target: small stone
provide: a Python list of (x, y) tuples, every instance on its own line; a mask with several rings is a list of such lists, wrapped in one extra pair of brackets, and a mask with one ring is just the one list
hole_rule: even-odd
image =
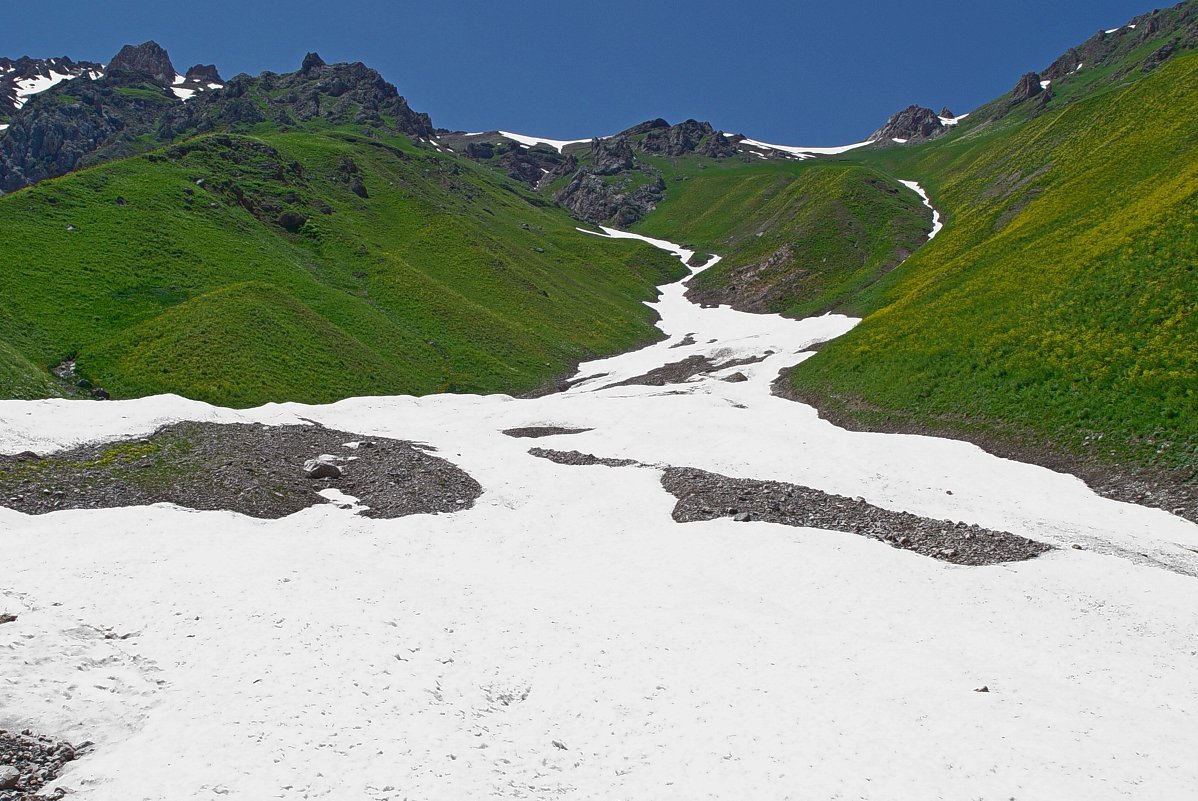
[(751, 516), (749, 512), (739, 512), (732, 518), (736, 522), (748, 522), (751, 520)]
[(0, 790), (7, 790), (15, 788), (20, 779), (20, 773), (15, 767), (7, 766), (0, 766)]
[(1071, 545), (1072, 549), (1077, 550), (1084, 550), (1083, 546), (1079, 544), (1075, 543)]
[(559, 740), (553, 740), (552, 745), (556, 748), (562, 750), (568, 750), (567, 746), (563, 742)]
[(941, 551), (942, 556), (949, 558), (955, 558), (958, 554), (957, 550), (952, 548), (948, 548)]
[(4, 613), (0, 615), (0, 624), (15, 622), (17, 620), (17, 616), (12, 614)]
[(304, 465), (304, 473), (307, 478), (314, 479), (339, 478), (342, 473), (341, 469), (336, 465), (329, 462), (317, 459), (308, 459)]
[(988, 686), (984, 685), (982, 687), (974, 689), (974, 692), (983, 693), (990, 693)]

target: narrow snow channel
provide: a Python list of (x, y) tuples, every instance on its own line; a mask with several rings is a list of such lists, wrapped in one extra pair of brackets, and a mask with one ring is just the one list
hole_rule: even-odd
[[(386, 520), (365, 519), (352, 496), (328, 492), (330, 502), (273, 522), (163, 505), (28, 516), (0, 507), (0, 610), (18, 618), (0, 626), (0, 726), (97, 744), (59, 779), (81, 799), (520, 798), (1184, 798), (1198, 785), (1198, 696), (1192, 691), (1198, 645), (1198, 527), (1164, 512), (1098, 498), (1075, 478), (988, 455), (970, 444), (934, 438), (847, 432), (820, 420), (814, 409), (770, 395), (773, 378), (858, 322), (840, 314), (797, 320), (691, 305), (681, 282), (664, 287), (655, 304), (665, 340), (633, 352), (583, 364), (569, 391), (533, 400), (496, 396), (368, 397), (318, 407), (288, 403), (232, 411), (168, 395), (124, 402), (0, 401), (0, 452), (49, 451), (83, 441), (147, 433), (170, 420), (315, 422), (357, 434), (422, 442), (478, 479), (485, 491), (470, 511)], [(544, 447), (800, 484), (899, 510), (1013, 532), (1059, 546), (1037, 560), (987, 567), (953, 566), (852, 534), (725, 519), (679, 525), (655, 467), (568, 466), (529, 456), (530, 442), (500, 432), (531, 425), (591, 430), (538, 439)], [(610, 385), (689, 356), (762, 359), (667, 386)], [(688, 261), (695, 255), (683, 246), (648, 240)], [(605, 228), (598, 236), (643, 238)], [(719, 380), (737, 370), (747, 381)]]
[(940, 213), (932, 204), (928, 195), (921, 185), (914, 181), (901, 180), (898, 182), (917, 193), (925, 206), (929, 208), (933, 214), (933, 223), (932, 228), (927, 237), (929, 241), (935, 237), (943, 228), (943, 224)]

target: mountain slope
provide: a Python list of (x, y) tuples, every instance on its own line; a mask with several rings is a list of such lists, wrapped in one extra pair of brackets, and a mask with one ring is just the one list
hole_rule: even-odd
[(406, 138), (351, 127), (253, 136), (209, 135), (141, 157), (106, 164), (0, 198), (0, 339), (26, 361), (44, 367), (73, 357), (79, 377), (119, 397), (167, 392), (243, 407), (273, 400), (329, 401), (352, 394), (528, 391), (585, 357), (626, 349), (659, 336), (642, 301), (656, 296), (654, 285), (682, 272), (668, 257), (638, 243), (606, 243), (583, 237), (564, 213), (537, 203), (509, 182), (453, 157), (412, 145)]
[(841, 420), (865, 426), (938, 431), (973, 437), (996, 447), (1050, 448), (1100, 464), (1130, 463), (1162, 469), (1183, 483), (1191, 480), (1198, 462), (1198, 298), (1198, 239), (1193, 220), (1198, 207), (1198, 135), (1189, 123), (1198, 109), (1198, 54), (1181, 54), (1147, 75), (1040, 115), (1020, 126), (978, 131), (916, 148), (859, 155), (859, 159), (923, 181), (948, 221), (942, 235), (878, 285), (860, 302), (873, 311), (855, 331), (824, 349), (792, 374), (795, 390)]

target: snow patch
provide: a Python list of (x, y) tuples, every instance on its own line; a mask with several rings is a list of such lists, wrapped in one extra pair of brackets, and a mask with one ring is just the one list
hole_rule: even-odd
[(16, 97), (14, 103), (15, 108), (20, 109), (27, 103), (29, 98), (46, 90), (64, 81), (72, 80), (79, 76), (68, 73), (59, 73), (51, 70), (49, 76), (36, 76), (32, 78), (16, 81), (14, 85)]
[(567, 145), (584, 144), (591, 142), (592, 138), (569, 140), (562, 140), (536, 137), (503, 131), (498, 131), (500, 135), (520, 143), (526, 147), (531, 147), (540, 144), (548, 145), (556, 149), (560, 153)]
[(938, 117), (938, 118), (942, 125), (951, 126), (957, 125), (962, 120), (969, 116), (970, 113), (966, 113), (955, 117)]
[[(788, 153), (803, 158), (811, 158), (817, 155), (836, 155), (872, 144), (874, 140), (869, 140), (862, 142), (848, 145), (829, 147), (811, 147), (780, 145), (768, 143), (744, 137), (741, 141), (745, 145)], [(730, 137), (736, 134), (726, 134), (724, 135)]]
[(943, 225), (939, 211), (932, 205), (928, 196), (924, 189), (915, 181), (900, 180), (899, 182), (905, 186), (911, 189), (919, 195), (924, 205), (933, 211), (933, 224), (932, 229), (928, 236), (929, 241), (935, 237), (942, 229)]
[[(929, 437), (850, 432), (822, 420), (816, 410), (769, 394), (778, 371), (809, 357), (811, 346), (849, 331), (859, 321), (836, 313), (799, 320), (690, 304), (681, 281), (664, 287), (653, 304), (664, 340), (630, 353), (583, 363), (570, 390), (539, 398), (451, 395), (352, 398), (324, 406), (283, 403), (236, 411), (168, 395), (128, 401), (0, 401), (0, 453), (49, 452), (84, 441), (143, 435), (172, 420), (320, 424), (340, 430), (429, 444), (480, 481), (486, 491), (470, 511), (375, 521), (336, 507), (354, 501), (347, 493), (278, 521), (161, 506), (25, 515), (0, 507), (3, 570), (0, 610), (19, 614), (2, 628), (3, 724), (99, 744), (60, 780), (90, 798), (404, 798), (780, 798), (800, 787), (812, 798), (1007, 798), (1015, 787), (1027, 798), (1188, 798), (1198, 781), (1198, 696), (1192, 689), (1198, 596), (1194, 578), (1160, 568), (1198, 571), (1198, 526), (1158, 510), (1101, 499), (1074, 477), (995, 457), (970, 444)], [(526, 443), (501, 431), (544, 421), (584, 429), (569, 446), (605, 457), (795, 483), (930, 517), (1000, 529), (1062, 546), (1037, 560), (985, 568), (954, 567), (851, 534), (724, 519), (677, 525), (657, 468), (575, 468), (528, 456)], [(604, 387), (689, 356), (765, 359), (738, 368), (749, 380), (731, 384), (706, 375), (681, 385)], [(695, 253), (682, 245), (606, 228), (591, 235), (642, 240), (689, 262)]]
[(905, 138), (899, 138), (895, 137), (891, 139), (893, 142), (901, 144), (906, 144), (909, 140)]

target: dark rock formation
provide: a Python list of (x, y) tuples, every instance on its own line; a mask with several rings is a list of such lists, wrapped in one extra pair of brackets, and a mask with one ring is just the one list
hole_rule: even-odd
[(188, 69), (185, 75), (185, 80), (206, 84), (214, 83), (217, 84), (224, 84), (224, 81), (214, 64), (207, 65), (197, 64)]
[(946, 119), (955, 119), (956, 115), (946, 106), (944, 106), (939, 113), (939, 116)]
[[(361, 63), (328, 65), (311, 53), (299, 72), (287, 75), (236, 76), (221, 90), (201, 91), (183, 104), (167, 89), (176, 77), (166, 52), (152, 42), (137, 46), (126, 46), (110, 65), (109, 74), (95, 81), (81, 78), (54, 87), (30, 99), (27, 105), (11, 117), (11, 126), (0, 139), (0, 191), (10, 191), (96, 163), (137, 154), (154, 146), (147, 138), (164, 144), (176, 138), (216, 131), (236, 131), (267, 121), (284, 128), (318, 119), (337, 124), (354, 123), (426, 138), (433, 133), (429, 116), (414, 112), (394, 86)], [(198, 65), (189, 70), (189, 88), (200, 89), (221, 79), (213, 66)]]
[[(589, 222), (615, 225), (619, 227), (630, 225), (641, 219), (656, 207), (664, 197), (666, 189), (665, 181), (659, 176), (652, 184), (645, 184), (633, 189), (625, 189), (621, 183), (607, 183), (602, 176), (590, 173), (584, 169), (576, 174), (571, 182), (557, 194), (556, 199), (578, 218)], [(630, 176), (623, 181), (630, 180)]]
[(890, 117), (884, 126), (870, 136), (870, 139), (887, 144), (894, 139), (902, 139), (910, 141), (926, 141), (944, 133), (949, 128), (941, 123), (939, 117), (932, 109), (916, 105), (912, 105)]
[(1041, 85), (1041, 78), (1039, 74), (1034, 72), (1030, 72), (1023, 75), (1012, 91), (1013, 102), (1017, 103), (1025, 101), (1040, 94), (1044, 90)]
[(592, 140), (590, 151), (592, 162), (590, 169), (595, 175), (613, 175), (634, 169), (635, 160), (630, 139), (624, 134), (609, 138)]
[(699, 122), (692, 118), (672, 126), (663, 127), (664, 120), (655, 120), (636, 126), (622, 135), (630, 135), (643, 132), (644, 136), (638, 147), (645, 152), (670, 156), (678, 156), (697, 152), (715, 158), (727, 157), (736, 153), (735, 145), (721, 132), (715, 131), (709, 122)]
[(38, 59), (23, 57), (15, 60), (0, 57), (0, 119), (16, 111), (21, 104), (17, 91), (18, 84), (32, 79), (49, 77), (53, 75), (85, 76), (102, 72), (103, 65), (92, 62), (77, 62), (65, 57), (60, 58)]
[(176, 71), (166, 51), (155, 42), (149, 41), (139, 45), (125, 45), (109, 64), (106, 75), (109, 81), (127, 83), (140, 83), (148, 80), (160, 86), (167, 87), (175, 82)]
[(1177, 52), (1178, 48), (1176, 42), (1170, 41), (1150, 54), (1146, 59), (1141, 68), (1142, 72), (1149, 72), (1157, 68)]

